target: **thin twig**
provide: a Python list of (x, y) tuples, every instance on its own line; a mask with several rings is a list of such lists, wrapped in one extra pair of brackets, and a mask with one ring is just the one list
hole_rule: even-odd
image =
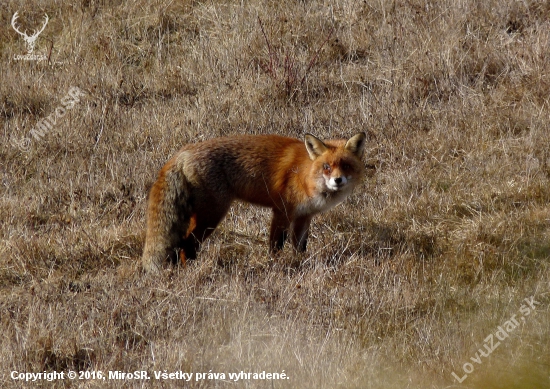
[(276, 68), (273, 64), (273, 59), (275, 55), (271, 45), (267, 36), (260, 17), (258, 15), (258, 21), (263, 35), (266, 42), (268, 48), (270, 61), (269, 68), (270, 73), (273, 78), (277, 79), (277, 72)]

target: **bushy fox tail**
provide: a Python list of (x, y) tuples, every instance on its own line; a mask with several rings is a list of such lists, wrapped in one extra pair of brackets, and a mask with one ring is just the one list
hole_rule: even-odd
[(159, 271), (169, 261), (178, 262), (179, 253), (173, 248), (182, 247), (183, 242), (192, 232), (196, 225), (196, 219), (192, 209), (191, 186), (186, 178), (183, 170), (174, 163), (167, 163), (160, 172), (157, 180), (150, 190), (148, 202), (146, 240), (142, 260), (142, 264), (145, 270), (151, 272)]

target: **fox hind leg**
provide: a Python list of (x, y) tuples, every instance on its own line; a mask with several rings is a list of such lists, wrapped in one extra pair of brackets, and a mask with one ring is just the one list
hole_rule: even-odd
[(200, 212), (192, 216), (190, 226), (193, 226), (188, 231), (188, 233), (181, 242), (181, 247), (184, 251), (186, 259), (196, 259), (198, 251), (202, 242), (210, 236), (228, 212), (231, 203), (229, 200), (227, 203), (217, 204), (211, 202), (207, 212)]

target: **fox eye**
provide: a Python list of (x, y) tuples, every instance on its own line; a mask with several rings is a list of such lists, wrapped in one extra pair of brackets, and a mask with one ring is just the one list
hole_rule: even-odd
[(348, 163), (344, 163), (343, 165), (342, 163), (342, 169), (345, 170), (350, 170), (351, 168), (351, 167)]
[(330, 171), (331, 169), (330, 165), (328, 163), (324, 163), (323, 165), (323, 169), (326, 171)]

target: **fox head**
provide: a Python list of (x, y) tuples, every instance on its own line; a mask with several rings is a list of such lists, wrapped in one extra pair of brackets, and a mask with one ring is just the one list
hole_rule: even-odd
[(317, 182), (317, 188), (325, 193), (330, 193), (351, 190), (362, 178), (364, 171), (364, 166), (361, 159), (365, 147), (366, 133), (360, 133), (345, 141), (328, 141), (324, 142), (310, 134), (305, 134), (305, 145), (310, 158), (313, 162), (312, 171)]

